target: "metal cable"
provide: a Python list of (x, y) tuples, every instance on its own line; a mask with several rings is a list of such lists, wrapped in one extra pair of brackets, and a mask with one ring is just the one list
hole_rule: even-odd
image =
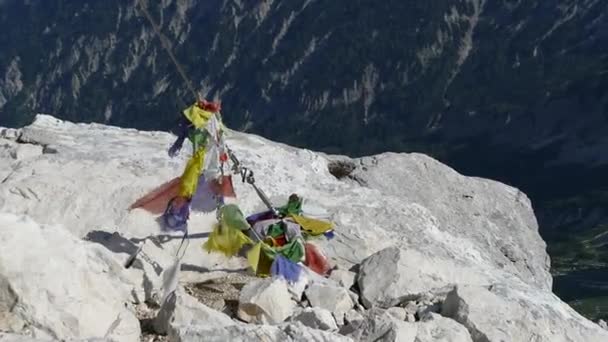
[(195, 90), (190, 81), (186, 75), (181, 65), (177, 60), (171, 49), (170, 41), (160, 30), (160, 28), (155, 21), (154, 21), (147, 8), (147, 5), (143, 2), (146, 0), (137, 0), (138, 3), (147, 19), (153, 27), (154, 30), (158, 36), (161, 43), (163, 47), (169, 55), (174, 64), (185, 83), (195, 99), (200, 100), (199, 95)]

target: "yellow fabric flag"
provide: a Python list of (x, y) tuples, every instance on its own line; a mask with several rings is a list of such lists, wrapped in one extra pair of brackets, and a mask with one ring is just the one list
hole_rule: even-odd
[(267, 277), (271, 276), (271, 268), (273, 261), (263, 250), (260, 253), (259, 261), (257, 270), (256, 275), (260, 277)]
[(291, 215), (294, 221), (299, 224), (302, 228), (308, 232), (313, 235), (320, 235), (332, 229), (333, 227), (333, 223), (326, 221), (319, 220), (298, 215)]
[(181, 177), (181, 181), (179, 191), (179, 196), (186, 198), (191, 198), (197, 190), (199, 176), (203, 167), (206, 152), (204, 148), (199, 148), (190, 159), (187, 164), (185, 169)]
[(210, 252), (218, 252), (230, 257), (236, 255), (243, 246), (247, 244), (253, 244), (252, 240), (240, 231), (232, 228), (217, 224), (214, 228), (206, 242), (202, 246), (205, 251)]
[(247, 253), (247, 256), (248, 262), (251, 267), (255, 273), (257, 273), (259, 264), (262, 245), (262, 243), (258, 243), (252, 247)]
[(259, 242), (248, 251), (247, 257), (249, 264), (258, 277), (267, 277), (271, 275), (271, 268), (273, 260), (272, 260), (263, 249), (268, 247), (266, 247), (263, 242)]
[(205, 127), (210, 118), (214, 115), (214, 113), (206, 111), (202, 109), (195, 104), (183, 110), (183, 113), (194, 126), (198, 129)]

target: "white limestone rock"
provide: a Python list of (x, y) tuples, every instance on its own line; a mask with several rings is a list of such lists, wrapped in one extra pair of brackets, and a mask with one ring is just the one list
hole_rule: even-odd
[(0, 214), (0, 286), (0, 331), (19, 333), (27, 331), (34, 338), (73, 339), (94, 338), (107, 336), (121, 342), (139, 342), (140, 328), (131, 303), (132, 297), (132, 288), (124, 274), (122, 266), (115, 261), (110, 252), (98, 245), (81, 241), (59, 226), (40, 225), (29, 218), (6, 214)]
[[(422, 154), (384, 153), (379, 155), (358, 159), (359, 166), (351, 175), (360, 179), (371, 188), (379, 191), (385, 196), (394, 196), (410, 207), (417, 206), (429, 217), (425, 224), (412, 219), (417, 215), (406, 211), (398, 212), (398, 206), (391, 204), (382, 215), (395, 221), (384, 228), (400, 231), (396, 235), (405, 239), (407, 243), (399, 246), (406, 250), (415, 249), (422, 253), (428, 249), (439, 259), (447, 260), (454, 259), (455, 263), (475, 264), (492, 271), (501, 270), (514, 275), (525, 283), (551, 292), (552, 278), (549, 272), (550, 260), (546, 251), (546, 244), (538, 234), (538, 224), (528, 197), (519, 190), (491, 180), (464, 176), (434, 159)], [(378, 221), (377, 225), (381, 227), (388, 223)]]
[(294, 316), (292, 320), (301, 322), (305, 326), (316, 329), (333, 331), (338, 329), (336, 322), (330, 311), (316, 307), (311, 308), (306, 308), (296, 315)]
[(467, 328), (474, 341), (488, 341), (492, 342), (507, 341), (526, 341), (530, 340), (545, 341), (578, 341), (595, 342), (608, 341), (608, 332), (597, 325), (584, 318), (567, 305), (559, 300), (554, 294), (531, 288), (527, 286), (518, 286), (514, 284), (496, 284), (488, 287), (469, 285), (462, 285), (455, 287), (453, 291), (449, 293), (443, 305), (442, 315), (452, 318)]
[(351, 298), (349, 292), (345, 288), (329, 285), (312, 283), (305, 291), (305, 294), (312, 307), (317, 307), (325, 309), (337, 315), (343, 315), (348, 311), (354, 307), (354, 303)]
[(90, 231), (85, 237), (85, 240), (97, 243), (114, 253), (115, 257), (125, 266), (125, 273), (136, 289), (136, 298), (139, 303), (148, 302), (155, 303), (158, 305), (162, 305), (163, 291), (162, 287), (163, 279), (163, 272), (174, 264), (174, 257), (168, 254), (162, 247), (161, 243), (154, 237), (141, 241), (133, 241), (124, 237), (118, 232), (108, 232), (100, 230)]
[(490, 274), (484, 273), (473, 264), (458, 263), (453, 260), (443, 259), (434, 255), (432, 251), (422, 252), (414, 250), (403, 250), (397, 247), (392, 247), (381, 251), (367, 258), (361, 265), (357, 280), (361, 293), (362, 302), (368, 308), (375, 306), (387, 308), (397, 305), (407, 300), (420, 297), (429, 291), (440, 289), (454, 283), (465, 283), (480, 284), (487, 283), (490, 279), (501, 278), (502, 274)]
[(239, 318), (246, 322), (252, 323), (271, 324), (279, 324), (292, 315), (296, 304), (292, 299), (287, 287), (287, 283), (282, 279), (270, 278), (266, 278), (253, 281), (244, 286), (239, 297), (239, 305), (237, 314)]
[(212, 309), (199, 302), (197, 299), (189, 295), (180, 287), (164, 302), (154, 321), (154, 328), (157, 333), (162, 334), (168, 334), (178, 326), (199, 325), (215, 327), (217, 328), (237, 324), (230, 317), (223, 313)]

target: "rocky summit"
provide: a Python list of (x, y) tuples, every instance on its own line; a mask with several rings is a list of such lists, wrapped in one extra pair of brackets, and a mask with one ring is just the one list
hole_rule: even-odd
[(547, 240), (556, 292), (587, 317), (608, 319), (607, 283), (608, 261), (604, 240), (608, 225), (608, 156), (605, 152), (608, 145), (608, 7), (605, 0), (431, 0), (335, 1), (149, 0), (0, 0), (0, 126), (19, 127), (32, 123), (35, 113), (54, 113), (61, 119), (77, 122), (94, 122), (146, 130), (171, 130), (178, 111), (193, 103), (193, 96), (164, 47), (172, 51), (190, 81), (193, 91), (208, 99), (222, 99), (224, 120), (229, 126), (294, 146), (357, 157), (389, 151), (427, 153), (462, 173), (498, 180), (523, 190), (532, 200), (543, 238)]
[[(552, 341), (608, 341), (608, 331), (583, 317), (551, 293), (550, 261), (527, 195), (517, 189), (486, 179), (466, 177), (426, 155), (388, 153), (356, 159), (291, 147), (248, 134), (228, 131), (227, 143), (244, 165), (255, 172), (256, 184), (267, 193), (274, 204), (282, 204), (291, 193), (297, 193), (307, 201), (328, 211), (336, 225), (335, 238), (317, 242), (330, 259), (333, 274), (327, 279), (305, 269), (303, 284), (291, 284), (277, 278), (255, 279), (244, 258), (228, 258), (201, 250), (216, 218), (214, 213), (192, 213), (188, 238), (182, 247), (185, 256), (176, 264), (181, 234), (160, 232), (157, 217), (140, 210), (126, 210), (137, 198), (180, 174), (190, 150), (172, 159), (165, 152), (175, 136), (160, 132), (145, 132), (96, 124), (76, 124), (39, 114), (32, 124), (21, 129), (0, 128), (0, 341), (98, 340), (117, 341), (247, 341), (258, 339), (269, 341)], [(234, 177), (238, 205), (247, 215), (265, 208), (251, 186)], [(123, 267), (130, 255), (141, 246), (142, 251), (131, 268)], [(179, 283), (168, 287), (164, 279), (173, 272), (179, 273)]]

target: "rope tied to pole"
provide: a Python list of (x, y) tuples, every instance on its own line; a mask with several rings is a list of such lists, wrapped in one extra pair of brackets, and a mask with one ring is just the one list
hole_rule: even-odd
[(186, 75), (183, 68), (173, 53), (171, 47), (170, 40), (161, 32), (160, 27), (154, 20), (148, 10), (147, 5), (147, 0), (136, 0), (142, 10), (145, 16), (152, 26), (155, 32), (158, 36), (161, 44), (168, 54), (173, 62), (186, 85), (193, 96), (196, 100), (200, 100), (200, 96), (195, 90), (190, 81)]

